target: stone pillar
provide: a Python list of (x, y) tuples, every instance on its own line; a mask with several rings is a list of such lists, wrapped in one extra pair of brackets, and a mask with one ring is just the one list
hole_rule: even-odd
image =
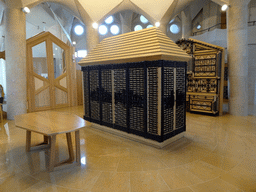
[(181, 12), (182, 28), (182, 38), (188, 39), (191, 35), (192, 29), (192, 23), (190, 13), (190, 9), (186, 9), (186, 10)]
[(6, 28), (5, 38), (6, 68), (7, 95), (7, 119), (14, 119), (14, 116), (17, 115), (23, 114), (27, 112), (27, 107), (26, 84), (26, 18), (25, 13), (22, 12), (21, 8), (8, 7), (8, 2), (5, 11), (6, 15), (5, 16), (6, 22), (5, 20)]
[(228, 52), (229, 74), (230, 93), (229, 98), (229, 111), (231, 115), (240, 116), (248, 116), (248, 6), (249, 0), (231, 0), (230, 3), (230, 7), (227, 12), (227, 25), (228, 47)]
[(125, 11), (121, 13), (120, 12), (121, 26), (122, 33), (125, 33), (133, 31), (131, 28), (132, 26), (131, 27), (132, 23), (132, 18), (133, 12), (129, 10), (127, 10)]
[(165, 23), (160, 23), (159, 29), (165, 34), (167, 34), (167, 24)]
[(98, 29), (94, 29), (92, 26), (88, 26), (87, 29), (87, 36), (86, 38), (87, 48), (88, 54), (99, 42), (99, 36)]

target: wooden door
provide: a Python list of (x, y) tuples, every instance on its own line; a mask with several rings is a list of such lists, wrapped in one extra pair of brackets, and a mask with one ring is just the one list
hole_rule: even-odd
[(28, 110), (29, 112), (45, 110), (53, 109), (61, 107), (66, 107), (70, 105), (69, 67), (67, 67), (69, 63), (69, 46), (68, 46), (50, 33), (47, 33), (40, 36), (40, 35), (27, 41), (27, 83), (28, 105)]

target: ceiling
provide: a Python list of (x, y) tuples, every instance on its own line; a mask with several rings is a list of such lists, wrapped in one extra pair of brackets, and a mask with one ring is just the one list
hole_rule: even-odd
[[(68, 9), (72, 15), (78, 18), (86, 24), (94, 22), (102, 22), (107, 15), (122, 11), (129, 9), (137, 13), (145, 15), (152, 23), (159, 21), (165, 23), (190, 5), (196, 5), (200, 6), (202, 1), (207, 1), (205, 0), (164, 0), (160, 1), (152, 0), (112, 0), (108, 1), (96, 0), (1, 0), (5, 2), (8, 7), (12, 7), (19, 8), (27, 6), (27, 7), (31, 8), (43, 2), (53, 2), (62, 5)], [(223, 4), (228, 2), (230, 0), (212, 0), (219, 4)]]

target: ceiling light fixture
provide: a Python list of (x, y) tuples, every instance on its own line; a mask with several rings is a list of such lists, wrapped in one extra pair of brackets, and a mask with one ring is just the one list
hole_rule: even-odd
[(160, 22), (156, 22), (155, 25), (157, 27), (161, 26), (160, 25)]
[(222, 11), (226, 11), (230, 6), (226, 4), (224, 4), (221, 8)]
[(22, 7), (22, 11), (27, 14), (30, 13), (30, 9), (28, 7), (24, 7), (23, 9)]
[(94, 29), (97, 29), (98, 27), (98, 25), (95, 21), (92, 25)]

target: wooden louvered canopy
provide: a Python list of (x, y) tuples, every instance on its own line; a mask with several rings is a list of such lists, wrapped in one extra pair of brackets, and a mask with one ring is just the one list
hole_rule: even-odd
[(84, 58), (78, 63), (82, 66), (92, 65), (107, 64), (117, 64), (133, 62), (147, 61), (160, 60), (183, 61), (188, 61), (191, 57), (184, 51), (175, 43), (171, 40), (162, 32), (156, 27), (152, 27), (150, 28), (141, 30), (127, 33), (116, 36), (110, 37), (103, 40)]

